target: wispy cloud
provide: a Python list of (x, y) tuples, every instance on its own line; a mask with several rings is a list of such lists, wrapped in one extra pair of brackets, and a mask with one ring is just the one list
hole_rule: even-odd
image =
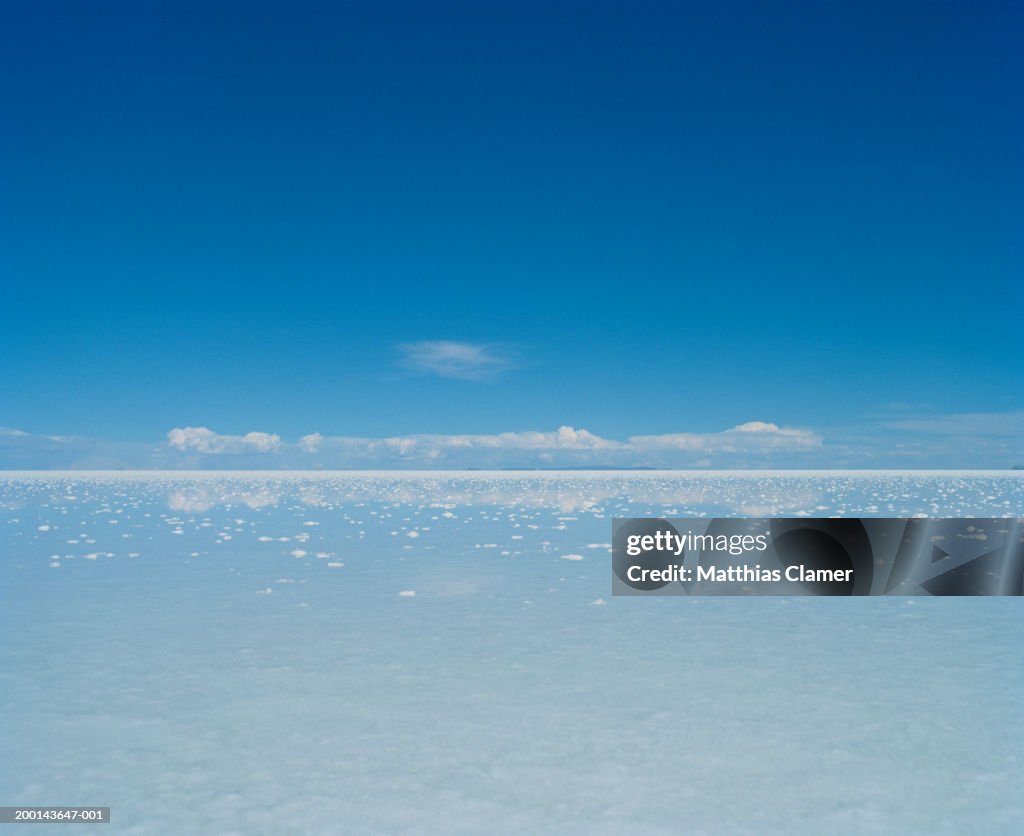
[(514, 358), (508, 350), (492, 344), (480, 344), (443, 340), (403, 343), (396, 346), (400, 365), (413, 371), (453, 379), (476, 381), (492, 380), (515, 365)]
[(892, 429), (940, 435), (951, 435), (976, 437), (981, 436), (1008, 438), (1024, 438), (1024, 409), (1006, 412), (994, 413), (973, 412), (942, 415), (920, 416), (882, 422), (882, 426)]
[(823, 446), (823, 439), (819, 434), (810, 430), (795, 428), (784, 428), (769, 422), (754, 421), (742, 424), (726, 431), (715, 433), (679, 433), (630, 437), (630, 444), (637, 450), (674, 450), (729, 453), (777, 451), (801, 451), (819, 449)]

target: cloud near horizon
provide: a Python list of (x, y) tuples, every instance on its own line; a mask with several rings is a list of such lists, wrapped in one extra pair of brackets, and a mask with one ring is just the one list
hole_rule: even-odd
[(765, 451), (796, 451), (818, 449), (823, 447), (823, 438), (818, 434), (809, 430), (793, 428), (782, 428), (773, 423), (756, 421), (744, 423), (724, 432), (707, 434), (681, 433), (630, 437), (630, 443), (636, 450), (680, 450), (731, 453)]
[(168, 446), (181, 451), (216, 456), (261, 453), (284, 459), (290, 467), (408, 466), (461, 467), (569, 466), (584, 467), (588, 465), (659, 467), (670, 461), (676, 466), (702, 464), (704, 459), (689, 461), (690, 454), (773, 454), (820, 449), (823, 438), (808, 429), (783, 428), (768, 422), (749, 422), (722, 432), (634, 436), (625, 441), (604, 438), (580, 427), (562, 426), (553, 431), (516, 431), (493, 434), (418, 434), (377, 438), (344, 436), (326, 436), (316, 431), (291, 444), (284, 444), (278, 435), (255, 431), (242, 435), (222, 435), (204, 427), (175, 428), (168, 433)]
[(261, 453), (278, 452), (282, 447), (282, 441), (279, 435), (260, 432), (250, 432), (242, 436), (219, 434), (205, 427), (173, 428), (167, 435), (167, 442), (169, 446), (178, 450), (212, 454), (239, 453)]
[(274, 433), (254, 431), (236, 435), (219, 433), (207, 427), (174, 427), (163, 442), (149, 443), (106, 441), (81, 437), (34, 435), (20, 430), (0, 428), (0, 468), (7, 469), (387, 469), (479, 469), (620, 467), (751, 469), (766, 468), (1004, 468), (1024, 464), (1024, 410), (1002, 413), (979, 413), (911, 418), (837, 429), (827, 432), (753, 420), (719, 432), (683, 432), (609, 439), (582, 428), (563, 426), (551, 431), (513, 431), (494, 434), (414, 434), (388, 437), (328, 436), (315, 431), (291, 442)]

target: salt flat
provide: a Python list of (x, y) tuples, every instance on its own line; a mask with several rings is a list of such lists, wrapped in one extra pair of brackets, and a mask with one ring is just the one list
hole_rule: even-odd
[(0, 804), (110, 805), (114, 822), (101, 833), (460, 832), (647, 833), (795, 832), (1016, 833), (1024, 824), (1024, 729), (1020, 599), (611, 598), (609, 540), (613, 516), (1018, 516), (1024, 514), (1024, 474), (947, 472), (617, 473), (7, 473), (0, 477), (0, 740)]

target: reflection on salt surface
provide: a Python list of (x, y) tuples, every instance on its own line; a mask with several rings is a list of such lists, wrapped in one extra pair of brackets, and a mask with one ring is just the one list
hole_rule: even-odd
[(356, 832), (547, 831), (551, 832), (806, 831), (1015, 832), (1024, 814), (1020, 796), (1023, 679), (1018, 600), (611, 599), (608, 545), (613, 516), (837, 515), (1002, 517), (1024, 514), (1024, 473), (655, 474), (197, 474), (9, 475), (0, 480), (0, 526), (3, 636), (0, 699), (5, 755), (0, 761), (0, 803), (110, 803), (117, 827), (136, 832)]

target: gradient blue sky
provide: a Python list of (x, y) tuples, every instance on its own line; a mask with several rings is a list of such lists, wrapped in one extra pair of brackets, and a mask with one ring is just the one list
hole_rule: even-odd
[(371, 437), (585, 428), (603, 438), (724, 431), (754, 420), (886, 448), (892, 423), (976, 419), (979, 435), (995, 420), (1009, 441), (991, 464), (1018, 464), (1022, 408), (1021, 169), (1021, 4), (861, 3), (766, 4), (438, 3), (8, 3), (0, 7), (0, 276), (0, 425), (40, 436), (71, 435), (138, 444), (159, 441), (174, 427), (209, 427), (220, 433)]

